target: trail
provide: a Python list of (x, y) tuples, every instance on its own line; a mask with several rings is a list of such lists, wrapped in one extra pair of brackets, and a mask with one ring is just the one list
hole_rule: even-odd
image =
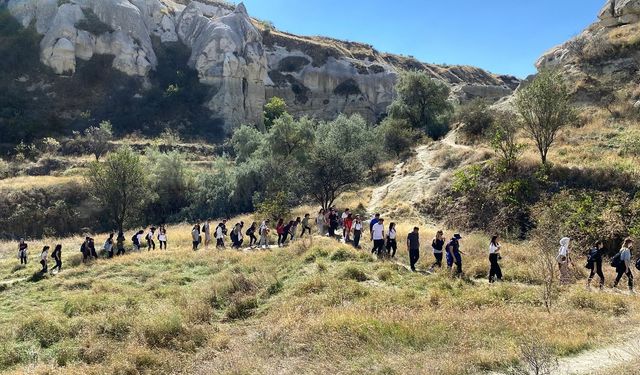
[[(475, 152), (472, 147), (456, 144), (457, 133), (453, 131), (442, 140), (415, 148), (415, 155), (406, 161), (402, 162), (395, 166), (393, 174), (389, 182), (377, 188), (373, 191), (371, 200), (368, 208), (370, 212), (379, 212), (384, 215), (390, 215), (400, 210), (405, 210), (404, 214), (412, 212), (415, 207), (433, 194), (438, 182), (445, 174)], [(440, 160), (446, 152), (460, 160), (454, 161), (452, 165), (448, 166)]]

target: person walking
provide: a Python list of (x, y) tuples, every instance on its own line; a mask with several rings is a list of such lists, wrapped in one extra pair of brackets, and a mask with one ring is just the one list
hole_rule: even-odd
[(202, 227), (202, 231), (204, 234), (204, 239), (205, 249), (208, 248), (211, 242), (211, 237), (210, 220), (207, 220), (203, 226)]
[(40, 262), (42, 266), (41, 274), (46, 274), (48, 271), (48, 252), (50, 248), (49, 246), (44, 246), (42, 251), (41, 254), (41, 258)]
[(489, 279), (489, 283), (493, 283), (496, 281), (502, 281), (502, 273), (501, 268), (499, 264), (499, 260), (501, 259), (501, 253), (500, 255), (501, 246), (498, 240), (498, 236), (494, 235), (491, 239), (489, 246), (489, 258), (490, 266)]
[(276, 232), (278, 236), (278, 239), (277, 243), (278, 247), (281, 247), (283, 243), (284, 239), (284, 221), (281, 217), (277, 222), (276, 227)]
[(559, 267), (560, 279), (561, 285), (566, 285), (571, 283), (571, 275), (569, 267), (572, 263), (570, 255), (570, 241), (571, 241), (569, 237), (563, 237), (560, 241), (560, 247), (558, 253), (558, 255), (556, 259)]
[(416, 272), (416, 265), (418, 261), (420, 256), (419, 251), (420, 247), (419, 234), (419, 227), (414, 227), (413, 231), (407, 235), (407, 247), (409, 255), (410, 267), (413, 272)]
[(242, 232), (243, 224), (242, 222), (240, 223), (236, 223), (234, 227), (231, 232), (230, 238), (232, 239), (232, 248), (239, 249), (240, 249), (241, 246), (243, 241), (242, 236)]
[(147, 247), (148, 251), (155, 250), (155, 240), (154, 242), (156, 228), (152, 226), (146, 236), (147, 243)]
[(348, 209), (347, 207), (343, 213), (342, 212), (341, 219), (342, 227), (343, 229), (342, 238), (346, 243), (346, 240), (348, 236), (347, 228), (346, 227), (345, 222), (347, 219), (351, 214), (349, 207)]
[(260, 248), (267, 249), (269, 248), (269, 241), (270, 227), (269, 229), (270, 220), (266, 220), (264, 221), (263, 221), (259, 229), (260, 241), (259, 246), (260, 244)]
[(159, 249), (162, 250), (167, 250), (167, 235), (166, 228), (164, 224), (162, 224), (158, 230), (158, 236), (157, 236), (159, 243)]
[(254, 245), (257, 245), (258, 241), (257, 237), (256, 237), (255, 233), (257, 229), (257, 223), (253, 222), (246, 232), (246, 235), (249, 236), (250, 240), (249, 247), (254, 249)]
[(614, 284), (614, 289), (617, 289), (620, 281), (623, 276), (627, 276), (629, 291), (633, 294), (635, 294), (633, 287), (633, 280), (634, 278), (631, 266), (631, 262), (632, 256), (631, 252), (633, 248), (634, 242), (631, 238), (624, 239), (623, 246), (619, 253), (619, 260), (618, 264), (616, 268), (617, 275)]
[(294, 225), (294, 221), (292, 220), (291, 219), (283, 228), (283, 233), (282, 246), (284, 247), (289, 237), (289, 235)]
[(362, 235), (363, 227), (363, 223), (360, 217), (360, 215), (356, 215), (355, 219), (352, 226), (353, 234), (353, 244), (354, 248), (359, 249), (360, 247), (360, 240)]
[(460, 248), (460, 242), (459, 242), (462, 238), (462, 236), (456, 232), (449, 242), (446, 247), (447, 255), (447, 265), (450, 270), (452, 270), (454, 262), (456, 266), (456, 276), (462, 276), (462, 255), (464, 255)]
[(325, 233), (325, 210), (321, 209), (318, 214), (316, 218), (316, 225), (318, 230), (318, 234), (322, 237)]
[(591, 283), (596, 274), (597, 274), (600, 280), (599, 286), (600, 290), (604, 288), (605, 278), (602, 268), (603, 259), (604, 251), (604, 245), (603, 241), (596, 241), (593, 246), (590, 250), (587, 257), (587, 262), (585, 267), (590, 270), (590, 274), (588, 278), (586, 287), (589, 289), (591, 288)]
[(192, 238), (192, 249), (193, 251), (197, 251), (200, 243), (200, 231), (198, 227), (198, 225), (194, 225), (194, 226), (191, 232)]
[(435, 269), (435, 267), (442, 268), (443, 252), (445, 242), (443, 230), (438, 230), (435, 237), (433, 238), (431, 246), (432, 250), (435, 260), (433, 264), (429, 267), (429, 272), (433, 272)]
[(347, 243), (351, 242), (351, 240), (350, 236), (354, 220), (353, 216), (350, 212), (347, 217), (344, 219), (343, 223), (344, 231), (344, 235), (343, 239), (345, 243)]
[(19, 242), (18, 258), (20, 259), (20, 265), (25, 264), (26, 266), (28, 259), (28, 245), (22, 237)]
[(371, 233), (371, 237), (373, 241), (373, 246), (372, 253), (377, 254), (378, 258), (383, 256), (385, 242), (384, 229), (384, 219), (380, 218), (372, 228)]
[(215, 234), (216, 242), (216, 248), (219, 249), (223, 249), (225, 248), (224, 239), (226, 232), (225, 234), (224, 224), (220, 222), (216, 228)]
[(61, 244), (57, 244), (54, 249), (54, 250), (51, 255), (51, 256), (54, 260), (56, 264), (55, 265), (51, 270), (51, 274), (53, 271), (57, 269), (58, 273), (61, 271), (62, 266), (62, 262), (61, 255), (62, 246)]
[(114, 237), (114, 233), (110, 233), (109, 237), (106, 240), (103, 245), (103, 250), (107, 255), (110, 258), (112, 258), (114, 254), (113, 250), (114, 246), (114, 242), (113, 237)]
[(133, 245), (134, 247), (132, 248), (136, 251), (140, 251), (143, 237), (144, 233), (144, 230), (141, 230), (137, 232), (136, 233), (132, 238)]
[(86, 237), (84, 242), (82, 244), (80, 250), (83, 256), (83, 263), (87, 263), (91, 256), (91, 253), (89, 245), (90, 237)]
[(378, 213), (376, 213), (371, 219), (369, 223), (369, 225), (371, 237), (370, 239), (373, 240), (372, 233), (373, 235), (373, 226), (379, 222), (380, 218), (380, 214)]
[(396, 258), (395, 257), (397, 249), (397, 237), (396, 224), (393, 222), (389, 224), (389, 228), (388, 230), (386, 240), (387, 238), (386, 245), (387, 255), (392, 258)]
[(125, 249), (124, 245), (125, 239), (124, 234), (121, 230), (118, 234), (116, 241), (117, 253), (116, 255), (124, 255), (125, 253)]
[(297, 217), (295, 221), (293, 223), (290, 229), (289, 233), (290, 237), (290, 241), (294, 241), (298, 229), (298, 225), (299, 227), (301, 223), (301, 218), (299, 217)]
[(337, 238), (336, 237), (336, 233), (335, 233), (338, 228), (338, 216), (337, 212), (333, 209), (330, 210), (329, 219), (329, 237), (333, 239)]
[(310, 214), (307, 213), (302, 220), (301, 225), (301, 231), (300, 238), (304, 238), (303, 237), (306, 231), (307, 233), (308, 231), (308, 235), (311, 236), (310, 215)]
[(94, 238), (89, 238), (88, 246), (89, 248), (91, 258), (92, 257), (97, 260), (98, 259), (98, 255), (96, 251)]

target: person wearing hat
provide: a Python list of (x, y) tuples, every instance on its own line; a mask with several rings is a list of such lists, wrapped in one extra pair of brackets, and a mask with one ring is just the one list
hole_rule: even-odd
[(465, 255), (460, 249), (460, 244), (459, 242), (462, 238), (461, 234), (455, 233), (452, 238), (449, 242), (446, 247), (447, 255), (447, 265), (450, 270), (455, 262), (456, 268), (456, 275), (458, 276), (462, 274), (462, 260), (461, 255)]
[(384, 255), (385, 238), (384, 231), (384, 219), (380, 218), (378, 222), (372, 226), (371, 233), (371, 237), (373, 241), (373, 246), (372, 253), (376, 254), (380, 257)]

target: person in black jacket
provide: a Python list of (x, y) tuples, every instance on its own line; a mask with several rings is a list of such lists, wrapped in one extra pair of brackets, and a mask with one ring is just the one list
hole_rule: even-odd
[(59, 273), (61, 270), (62, 265), (61, 254), (62, 245), (61, 244), (57, 244), (51, 256), (55, 261), (56, 262), (55, 266), (51, 269), (52, 274), (54, 272), (53, 271), (57, 269)]
[(84, 242), (82, 244), (80, 250), (83, 256), (83, 263), (86, 263), (89, 259), (91, 256), (91, 251), (89, 245), (90, 237), (86, 237)]
[(604, 243), (601, 241), (597, 241), (590, 250), (588, 256), (586, 268), (591, 270), (590, 275), (587, 281), (587, 289), (590, 289), (593, 278), (597, 274), (600, 280), (599, 287), (601, 290), (604, 287), (605, 279), (602, 269), (602, 265), (604, 252)]

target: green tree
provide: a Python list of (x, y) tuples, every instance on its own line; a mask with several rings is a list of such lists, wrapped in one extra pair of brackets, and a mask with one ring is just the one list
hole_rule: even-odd
[(123, 231), (125, 226), (132, 224), (139, 214), (144, 205), (149, 193), (145, 170), (141, 158), (129, 147), (123, 146), (107, 156), (105, 163), (93, 162), (86, 177), (93, 196), (108, 214), (112, 222), (118, 230)]
[(287, 108), (286, 103), (282, 98), (277, 97), (273, 97), (264, 105), (264, 122), (266, 130), (269, 130), (273, 124), (275, 120), (279, 118), (286, 113)]
[(309, 148), (313, 145), (314, 137), (314, 123), (307, 116), (295, 121), (290, 114), (286, 113), (275, 120), (266, 137), (266, 141), (273, 155), (281, 157), (289, 161), (293, 159), (299, 160), (304, 158)]
[(461, 129), (463, 133), (472, 138), (482, 137), (491, 127), (494, 120), (492, 112), (491, 112), (487, 103), (484, 99), (475, 99), (461, 106), (457, 115), (457, 120), (465, 125)]
[(397, 97), (390, 106), (388, 110), (392, 118), (405, 120), (415, 129), (423, 129), (431, 138), (436, 139), (442, 137), (448, 130), (448, 118), (451, 114), (453, 110), (453, 106), (448, 100), (450, 94), (450, 90), (447, 85), (431, 78), (425, 72), (415, 71), (407, 71), (400, 74), (396, 87)]
[(379, 136), (383, 141), (385, 151), (398, 157), (403, 153), (410, 149), (414, 142), (413, 140), (416, 136), (415, 131), (411, 129), (411, 128), (405, 120), (394, 119), (392, 118), (386, 118), (381, 124), (378, 129)]
[(517, 142), (517, 138), (518, 128), (517, 119), (514, 114), (505, 112), (498, 112), (495, 116), (492, 131), (491, 145), (500, 158), (500, 162), (505, 169), (510, 170), (514, 167), (525, 148), (525, 145)]
[(559, 131), (576, 118), (570, 95), (562, 76), (558, 71), (546, 70), (539, 73), (532, 82), (516, 93), (515, 107), (522, 120), (523, 128), (534, 142), (540, 154), (542, 163), (546, 165), (548, 152), (555, 140)]
[(286, 193), (281, 191), (277, 193), (272, 197), (256, 205), (257, 213), (258, 217), (263, 218), (268, 218), (273, 221), (276, 221), (280, 218), (288, 218), (291, 214), (291, 204)]
[(227, 159), (217, 159), (212, 167), (212, 171), (202, 174), (197, 177), (195, 190), (192, 199), (192, 204), (190, 208), (191, 217), (199, 219), (221, 217), (228, 217), (239, 212), (232, 202), (236, 186), (235, 171)]
[(93, 126), (86, 129), (83, 134), (82, 139), (86, 151), (94, 155), (97, 161), (110, 150), (111, 146), (110, 142), (113, 139), (112, 126), (111, 122), (107, 121), (102, 121), (98, 127)]
[(243, 125), (234, 132), (231, 139), (231, 143), (236, 156), (236, 161), (240, 163), (248, 160), (260, 147), (264, 141), (265, 137), (259, 130), (252, 126), (247, 125)]
[(150, 216), (154, 221), (158, 220), (165, 223), (171, 216), (180, 213), (181, 210), (190, 204), (190, 197), (193, 190), (193, 181), (192, 172), (188, 166), (184, 155), (176, 151), (166, 153), (162, 153), (156, 150), (148, 150), (146, 154), (153, 168), (153, 177), (152, 188), (156, 195), (153, 203), (149, 206)]

